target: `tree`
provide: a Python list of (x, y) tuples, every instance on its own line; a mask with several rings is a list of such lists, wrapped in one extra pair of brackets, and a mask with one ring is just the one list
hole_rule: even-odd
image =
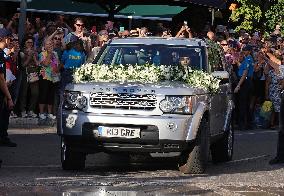
[(239, 2), (240, 6), (232, 11), (232, 13), (230, 19), (234, 22), (241, 22), (239, 26), (236, 27), (236, 31), (239, 31), (240, 29), (244, 29), (248, 31), (256, 30), (262, 17), (262, 11), (261, 6), (263, 2), (262, 0), (236, 0)]
[(266, 31), (270, 32), (274, 30), (276, 25), (279, 24), (283, 27), (284, 27), (284, 20), (283, 22), (284, 16), (284, 0), (278, 0), (275, 4), (271, 6), (269, 10), (266, 12), (265, 13), (265, 17), (266, 21), (265, 25), (266, 27)]

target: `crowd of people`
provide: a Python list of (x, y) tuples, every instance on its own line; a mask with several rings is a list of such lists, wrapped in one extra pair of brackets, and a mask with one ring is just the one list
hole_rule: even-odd
[[(279, 116), (281, 100), (281, 92), (284, 88), (283, 66), (282, 68), (284, 57), (284, 41), (282, 38), (280, 33), (273, 32), (269, 37), (265, 38), (258, 32), (256, 32), (252, 35), (241, 31), (238, 39), (232, 35), (220, 40), (220, 45), (224, 50), (227, 61), (232, 70), (233, 78), (236, 78), (233, 82), (233, 86), (235, 97), (236, 110), (235, 115), (240, 130), (254, 129), (257, 126), (274, 129), (278, 127), (279, 121)], [(259, 117), (260, 108), (266, 100), (272, 103), (268, 118), (263, 118), (261, 123), (256, 117)]]
[[(7, 74), (7, 82), (11, 95), (16, 106), (11, 113), (11, 117), (37, 117), (41, 120), (50, 119), (55, 120), (56, 109), (59, 103), (60, 93), (64, 89), (65, 85), (73, 80), (72, 75), (73, 69), (79, 67), (86, 62), (92, 62), (102, 46), (110, 39), (117, 37), (122, 37), (135, 36), (142, 37), (152, 35), (146, 27), (137, 28), (130, 30), (124, 30), (124, 28), (117, 26), (111, 21), (105, 21), (105, 23), (95, 26), (87, 27), (82, 18), (75, 18), (72, 22), (63, 15), (58, 15), (51, 20), (45, 18), (37, 17), (33, 19), (27, 18), (25, 33), (25, 37), (20, 46), (17, 33), (19, 14), (15, 13), (11, 19), (0, 19), (1, 28), (0, 29), (0, 50), (3, 52), (6, 69), (9, 70)], [(159, 23), (155, 31), (155, 35), (165, 37), (171, 36), (170, 29), (163, 27), (163, 23)], [(192, 37), (189, 27), (184, 25), (177, 34), (178, 37)]]
[(268, 100), (272, 101), (272, 111), (266, 128), (274, 129), (278, 125), (281, 100), (280, 94), (284, 87), (283, 67), (284, 55), (284, 39), (281, 35), (280, 25), (276, 25), (276, 29), (269, 37), (265, 37), (259, 32), (250, 34), (242, 30), (237, 33), (233, 30), (220, 25), (213, 29), (208, 24), (201, 33), (193, 32), (185, 21), (174, 35), (170, 28), (165, 27), (162, 23), (158, 23), (155, 29), (149, 29), (145, 27), (141, 27), (130, 30), (126, 30), (112, 21), (107, 21), (101, 25), (86, 26), (83, 18), (75, 18), (72, 23), (63, 15), (57, 15), (54, 20), (38, 17), (26, 20), (26, 28), (24, 41), (20, 45), (17, 34), (19, 14), (17, 12), (13, 17), (0, 20), (0, 83), (1, 87), (0, 96), (1, 115), (0, 119), (0, 145), (15, 146), (17, 145), (9, 140), (7, 132), (9, 120), (9, 116), (13, 117), (17, 116), (38, 118), (42, 120), (50, 119), (54, 120), (62, 92), (66, 85), (73, 80), (72, 73), (73, 69), (79, 67), (86, 62), (92, 62), (102, 46), (110, 39), (117, 37), (125, 38), (130, 36), (143, 37), (148, 36), (192, 38), (196, 37), (207, 38), (217, 43), (223, 48), (228, 65), (227, 69), (231, 70), (233, 90), (236, 107), (234, 117), (240, 130), (250, 129), (260, 124), (256, 120), (258, 107)]

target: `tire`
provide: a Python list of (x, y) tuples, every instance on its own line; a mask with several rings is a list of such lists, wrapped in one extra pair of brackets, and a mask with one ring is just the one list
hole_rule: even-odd
[(209, 149), (209, 136), (208, 123), (206, 119), (202, 119), (198, 130), (197, 136), (194, 143), (192, 145), (190, 152), (186, 152), (181, 155), (181, 159), (179, 165), (179, 171), (185, 174), (199, 174), (204, 173), (208, 161)]
[(224, 134), (224, 136), (213, 144), (211, 146), (211, 154), (213, 163), (218, 163), (231, 161), (232, 159), (233, 153), (234, 135), (234, 131), (232, 123), (230, 123), (230, 127), (229, 128)]
[(72, 147), (67, 143), (65, 138), (62, 137), (61, 140), (61, 162), (63, 170), (81, 170), (85, 168), (85, 164), (86, 156), (85, 154), (80, 152), (76, 152), (72, 151), (70, 147)]

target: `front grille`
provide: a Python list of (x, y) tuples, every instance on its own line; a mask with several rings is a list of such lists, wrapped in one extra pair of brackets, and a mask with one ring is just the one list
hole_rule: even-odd
[(104, 109), (107, 108), (112, 109), (110, 108), (115, 108), (129, 110), (153, 110), (155, 109), (157, 104), (157, 100), (156, 95), (150, 94), (141, 95), (135, 94), (124, 93), (118, 94), (110, 94), (99, 92), (95, 93), (91, 93), (90, 96), (90, 106), (96, 108)]

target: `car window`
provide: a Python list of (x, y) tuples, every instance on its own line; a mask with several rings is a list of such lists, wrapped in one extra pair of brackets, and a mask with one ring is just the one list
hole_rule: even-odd
[(105, 50), (102, 54), (97, 63), (99, 64), (116, 65), (120, 64), (127, 65), (136, 65), (153, 64), (157, 66), (162, 65), (178, 65), (181, 63), (187, 62), (191, 69), (195, 69), (202, 70), (202, 53), (204, 52), (202, 48), (194, 47), (175, 46), (161, 45), (110, 45), (105, 48)]

